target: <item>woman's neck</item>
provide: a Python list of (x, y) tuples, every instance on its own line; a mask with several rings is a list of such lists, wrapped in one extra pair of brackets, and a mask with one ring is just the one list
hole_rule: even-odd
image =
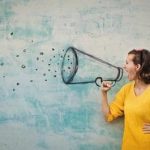
[(150, 84), (147, 84), (140, 80), (135, 80), (134, 89), (135, 95), (138, 96), (142, 94), (149, 86), (150, 88)]
[(150, 87), (150, 84), (147, 84), (142, 81), (143, 80), (136, 79), (135, 82), (134, 88), (140, 89), (144, 89), (148, 87), (149, 85)]

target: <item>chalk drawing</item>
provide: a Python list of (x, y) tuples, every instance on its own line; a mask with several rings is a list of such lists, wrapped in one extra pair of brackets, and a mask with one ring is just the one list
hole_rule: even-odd
[[(81, 84), (92, 83), (96, 83), (97, 86), (101, 86), (99, 85), (105, 80), (110, 81), (114, 84), (111, 84), (114, 86), (116, 82), (120, 81), (123, 75), (123, 69), (119, 67), (117, 67), (109, 63), (90, 54), (84, 52), (73, 47), (69, 47), (66, 51), (66, 52), (63, 59), (61, 70), (61, 75), (63, 80), (65, 84)], [(81, 71), (80, 74), (78, 73), (78, 69), (82, 70)], [(90, 69), (92, 68), (96, 69), (94, 70)], [(76, 79), (76, 73), (78, 77)], [(85, 78), (81, 78), (82, 75)], [(91, 68), (89, 69), (87, 71), (87, 68)], [(83, 74), (87, 74), (88, 75), (83, 75)], [(84, 61), (84, 65), (82, 64)], [(92, 77), (89, 77), (90, 76)]]

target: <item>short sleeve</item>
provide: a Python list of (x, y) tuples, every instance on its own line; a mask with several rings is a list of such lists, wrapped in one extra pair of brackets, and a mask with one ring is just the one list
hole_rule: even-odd
[(108, 116), (107, 117), (107, 121), (109, 122), (115, 119), (120, 116), (123, 116), (124, 114), (124, 103), (126, 95), (126, 91), (128, 91), (125, 89), (129, 88), (125, 85), (125, 87), (124, 85), (116, 95), (113, 100), (109, 105), (109, 109), (110, 111)]

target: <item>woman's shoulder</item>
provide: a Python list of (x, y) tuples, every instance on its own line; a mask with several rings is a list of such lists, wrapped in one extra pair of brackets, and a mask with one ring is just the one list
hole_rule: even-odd
[(127, 83), (122, 86), (122, 90), (123, 89), (126, 91), (131, 90), (129, 89), (133, 88), (134, 84), (134, 81), (131, 81)]
[(124, 83), (124, 87), (130, 87), (134, 85), (134, 81), (131, 81), (125, 84)]

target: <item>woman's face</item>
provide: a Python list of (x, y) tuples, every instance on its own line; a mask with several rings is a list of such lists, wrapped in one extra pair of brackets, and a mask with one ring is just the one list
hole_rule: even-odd
[(137, 79), (137, 73), (139, 69), (140, 65), (139, 67), (139, 63), (138, 65), (135, 65), (133, 61), (134, 55), (135, 54), (129, 54), (126, 59), (126, 62), (124, 66), (125, 71), (127, 72), (128, 78), (130, 81)]

